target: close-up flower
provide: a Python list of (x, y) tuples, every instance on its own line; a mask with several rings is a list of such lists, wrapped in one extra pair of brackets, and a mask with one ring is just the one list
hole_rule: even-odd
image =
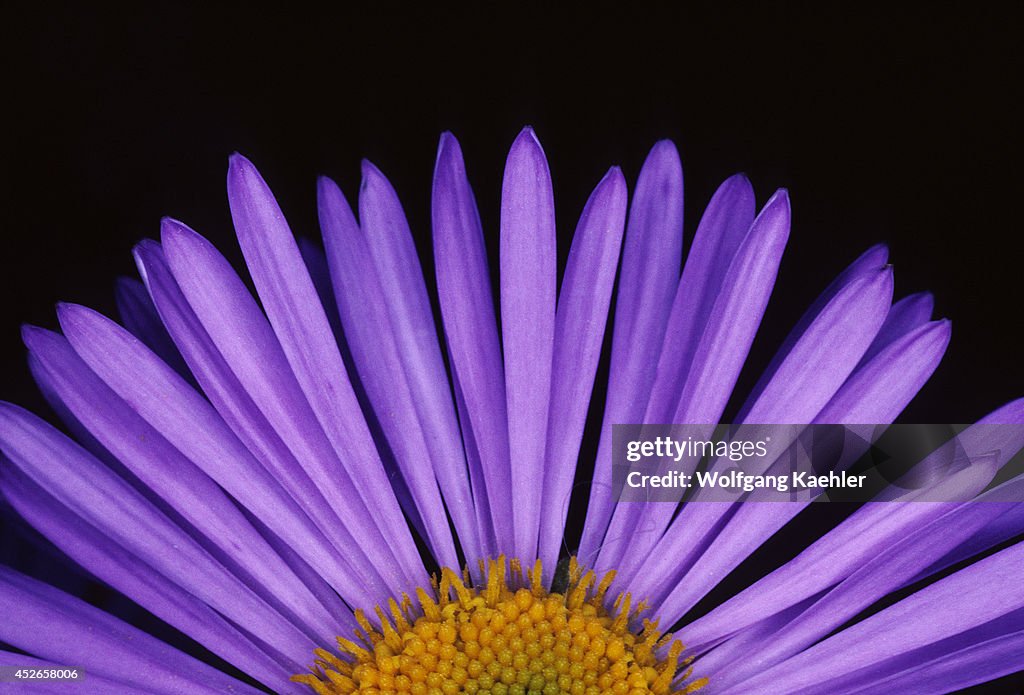
[[(756, 493), (730, 501), (635, 502), (621, 497), (613, 480), (613, 425), (652, 423), (718, 424), (735, 399), (737, 424), (884, 426), (893, 423), (937, 369), (951, 338), (951, 321), (933, 318), (933, 298), (925, 291), (896, 299), (888, 247), (876, 244), (851, 262), (800, 316), (752, 388), (739, 381), (770, 301), (791, 231), (790, 196), (780, 188), (758, 209), (750, 180), (738, 174), (723, 181), (684, 236), (682, 165), (673, 142), (656, 142), (631, 187), (617, 166), (606, 171), (580, 211), (570, 247), (559, 252), (552, 172), (533, 128), (518, 135), (504, 164), (497, 229), (482, 224), (459, 142), (448, 132), (439, 141), (430, 200), (432, 259), (423, 263), (399, 196), (380, 169), (364, 160), (358, 196), (350, 199), (327, 177), (316, 184), (322, 245), (294, 235), (265, 179), (242, 154), (228, 160), (227, 200), (247, 274), (241, 274), (205, 236), (172, 218), (133, 250), (139, 277), (117, 281), (117, 320), (75, 303), (58, 305), (59, 332), (27, 325), (22, 332), (31, 372), (60, 426), (11, 403), (0, 403), (0, 496), (5, 507), (95, 580), (172, 629), (159, 636), (13, 567), (0, 567), (0, 667), (82, 670), (81, 682), (0, 683), (0, 692), (224, 693), (510, 694), (946, 693), (1024, 670), (1024, 541), (1024, 480), (1006, 467), (1024, 446), (1024, 398), (1002, 405), (955, 437), (963, 465), (911, 487), (890, 486), (788, 551), (746, 585), (719, 598), (715, 589), (782, 531), (804, 523), (815, 494), (793, 501), (758, 502)], [(947, 452), (940, 446), (911, 470), (933, 471)], [(490, 267), (488, 240), (496, 240), (498, 267)], [(583, 446), (592, 420), (597, 447)]]

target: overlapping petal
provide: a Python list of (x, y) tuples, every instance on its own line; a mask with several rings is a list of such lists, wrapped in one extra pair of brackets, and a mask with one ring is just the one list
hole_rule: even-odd
[[(467, 573), (479, 579), (483, 558), (507, 555), (527, 566), (541, 558), (545, 583), (557, 582), (570, 499), (577, 473), (587, 417), (602, 417), (579, 555), (584, 564), (618, 572), (612, 590), (647, 598), (663, 626), (675, 623), (822, 492), (771, 504), (760, 490), (724, 503), (619, 503), (611, 494), (611, 425), (650, 422), (717, 423), (733, 393), (771, 295), (790, 232), (789, 194), (780, 189), (755, 217), (754, 189), (744, 175), (727, 179), (709, 201), (683, 265), (683, 176), (675, 145), (658, 142), (642, 167), (627, 219), (627, 185), (617, 167), (600, 181), (582, 211), (560, 284), (552, 175), (537, 135), (528, 127), (515, 139), (506, 162), (495, 239), (500, 266), (493, 292), (485, 235), (458, 142), (445, 132), (435, 162), (431, 220), (440, 318), (436, 319), (411, 228), (396, 192), (378, 168), (364, 161), (357, 218), (337, 184), (322, 178), (317, 187), (324, 248), (295, 239), (266, 181), (241, 154), (229, 160), (228, 190), (232, 219), (256, 295), (210, 242), (178, 221), (163, 220), (160, 243), (144, 241), (134, 251), (142, 282), (120, 279), (116, 296), (124, 328), (83, 306), (59, 306), (62, 335), (26, 327), (30, 369), (49, 403), (81, 445), (19, 407), (0, 403), (0, 491), (4, 501), (82, 568), (261, 685), (278, 692), (305, 692), (288, 677), (307, 669), (315, 649), (357, 632), (358, 612), (431, 586), (426, 566), (468, 564)], [(710, 693), (787, 692), (830, 695), (965, 687), (1021, 669), (1024, 544), (1011, 544), (972, 564), (962, 564), (1024, 531), (1024, 478), (1003, 468), (1024, 446), (1024, 401), (1014, 401), (967, 429), (789, 561), (678, 631)], [(834, 279), (792, 328), (738, 413), (741, 428), (810, 424), (865, 426), (863, 439), (834, 464), (845, 469), (894, 420), (935, 370), (951, 337), (949, 321), (932, 321), (933, 298), (922, 292), (892, 303), (893, 273), (884, 244), (870, 248)], [(256, 692), (252, 687), (52, 587), (0, 566), (0, 600), (7, 608), (0, 641), (30, 656), (0, 650), (0, 663), (84, 666), (96, 692)], [(592, 405), (611, 302), (615, 301), (606, 403)], [(767, 459), (754, 472), (778, 471), (784, 462)]]

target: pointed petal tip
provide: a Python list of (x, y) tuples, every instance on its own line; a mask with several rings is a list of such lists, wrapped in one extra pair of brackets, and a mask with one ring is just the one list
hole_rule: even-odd
[(639, 173), (634, 194), (637, 199), (642, 199), (649, 195), (661, 199), (678, 199), (677, 204), (681, 207), (683, 192), (683, 175), (682, 166), (678, 151), (674, 143), (669, 140), (660, 140), (652, 147), (645, 160)]
[(779, 188), (769, 199), (757, 215), (757, 219), (769, 219), (784, 225), (788, 228), (791, 221), (791, 208), (788, 190), (784, 188)]
[(151, 264), (164, 253), (159, 242), (151, 239), (144, 239), (136, 244), (132, 250), (132, 255), (137, 269), (144, 285), (148, 287), (149, 281), (148, 277)]
[(241, 154), (235, 153), (230, 157), (227, 178), (227, 188), (229, 205), (236, 205), (241, 201), (255, 195), (256, 199), (269, 197), (273, 197), (269, 187), (257, 168), (252, 162)]
[(441, 137), (438, 147), (434, 171), (435, 181), (440, 172), (464, 172), (465, 168), (461, 147), (459, 142), (452, 133), (446, 131)]
[(331, 188), (338, 188), (336, 182), (328, 176), (324, 175), (318, 175), (316, 181), (316, 187), (318, 196), (323, 194), (323, 193)]
[(392, 188), (390, 183), (382, 171), (374, 164), (369, 160), (365, 158), (361, 160), (361, 171), (362, 179), (360, 189), (361, 191), (378, 187)]
[(347, 199), (340, 187), (333, 179), (327, 176), (319, 176), (317, 179), (317, 200), (319, 206), (333, 206), (343, 204), (347, 207), (348, 205)]
[(599, 186), (603, 185), (626, 186), (625, 177), (620, 166), (616, 165), (610, 167), (599, 184)]
[(40, 347), (41, 343), (51, 336), (56, 335), (54, 332), (44, 328), (30, 324), (22, 324), (20, 331), (21, 339), (26, 348), (31, 352), (37, 351)]
[(544, 150), (534, 130), (531, 126), (526, 126), (519, 133), (510, 149), (510, 158), (524, 148), (528, 148), (539, 152), (541, 156), (544, 156)]
[(655, 162), (659, 162), (663, 164), (670, 163), (681, 168), (681, 161), (679, 151), (674, 141), (666, 138), (658, 141), (654, 144), (649, 152), (644, 165), (645, 167)]
[(56, 303), (56, 310), (58, 321), (63, 332), (67, 335), (79, 321), (97, 313), (94, 310), (79, 304), (64, 301)]
[(132, 249), (133, 257), (138, 260), (142, 257), (147, 257), (152, 254), (158, 252), (161, 248), (160, 243), (156, 240), (147, 238), (136, 243)]
[(360, 163), (362, 176), (365, 184), (366, 179), (383, 175), (379, 168), (368, 159), (366, 158), (362, 158)]
[(191, 228), (182, 222), (174, 218), (166, 216), (161, 219), (160, 227), (161, 233), (161, 239), (168, 235), (175, 235), (187, 232), (192, 232)]
[(259, 175), (255, 167), (251, 161), (243, 155), (236, 151), (229, 156), (227, 179), (229, 195), (236, 186), (245, 186), (246, 180), (254, 176), (258, 177)]
[(168, 251), (183, 244), (197, 245), (212, 247), (213, 245), (203, 236), (184, 223), (169, 217), (162, 220), (160, 244), (164, 250)]
[(445, 130), (441, 135), (439, 139), (437, 158), (440, 159), (442, 155), (446, 155), (450, 156), (457, 153), (461, 156), (461, 147), (459, 142), (455, 135), (450, 131)]
[(234, 171), (241, 171), (247, 169), (255, 170), (255, 167), (252, 162), (238, 151), (234, 151), (229, 156), (228, 160), (229, 168), (229, 172)]

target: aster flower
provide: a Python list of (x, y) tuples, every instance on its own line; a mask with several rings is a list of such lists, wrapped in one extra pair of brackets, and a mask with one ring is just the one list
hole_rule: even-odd
[[(365, 163), (356, 216), (336, 184), (321, 178), (318, 190), (324, 249), (295, 241), (267, 185), (245, 157), (232, 156), (227, 180), (232, 217), (258, 300), (212, 244), (177, 220), (163, 220), (160, 242), (143, 241), (134, 252), (143, 282), (123, 281), (117, 289), (123, 327), (84, 306), (59, 306), (60, 334), (29, 326), (23, 331), (33, 375), (76, 442), (37, 417), (11, 404), (0, 405), (0, 489), (8, 504), (77, 564), (245, 675), (226, 673), (62, 591), (8, 568), (0, 568), (2, 664), (81, 667), (84, 692), (353, 692), (616, 692), (798, 693), (945, 692), (1024, 669), (1024, 543), (972, 560), (1024, 529), (1021, 477), (991, 483), (1024, 442), (1021, 429), (988, 426), (1024, 423), (1024, 400), (1005, 405), (959, 436), (957, 445), (976, 463), (896, 499), (866, 504), (788, 562), (696, 620), (688, 617), (697, 602), (808, 504), (627, 504), (612, 495), (611, 425), (634, 422), (718, 423), (767, 306), (790, 229), (789, 196), (779, 190), (756, 215), (752, 187), (742, 175), (724, 181), (708, 205), (682, 265), (683, 173), (673, 144), (657, 143), (640, 173), (627, 214), (627, 186), (617, 167), (601, 179), (580, 216), (564, 274), (558, 283), (554, 204), (547, 160), (533, 132), (526, 128), (510, 149), (501, 193), (499, 314), (495, 310), (483, 230), (456, 139), (442, 135), (435, 172), (432, 211), (439, 325), (399, 197), (379, 170)], [(931, 297), (922, 293), (892, 303), (893, 281), (884, 246), (869, 249), (834, 280), (796, 325), (739, 412), (743, 423), (891, 423), (924, 384), (945, 352), (951, 325), (931, 319)], [(565, 570), (564, 528), (617, 275), (607, 395), (582, 538)], [(957, 502), (912, 503), (916, 495), (947, 486), (962, 493)], [(901, 589), (900, 600), (864, 618), (862, 612)]]

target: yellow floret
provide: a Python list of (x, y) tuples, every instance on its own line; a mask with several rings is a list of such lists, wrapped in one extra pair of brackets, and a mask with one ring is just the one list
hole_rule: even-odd
[(309, 685), (318, 695), (455, 695), (462, 692), (472, 695), (671, 695), (694, 692), (707, 683), (706, 679), (690, 680), (689, 659), (681, 659), (683, 645), (658, 631), (656, 622), (644, 620), (640, 633), (631, 630), (646, 604), (633, 604), (630, 594), (620, 594), (609, 609), (605, 596), (615, 575), (611, 571), (599, 581), (593, 571), (583, 571), (574, 559), (570, 562), (568, 587), (564, 594), (549, 592), (541, 582), (541, 564), (538, 560), (524, 578), (521, 563), (501, 557), (481, 565), (483, 581), (475, 587), (467, 576), (446, 568), (430, 589), (416, 588), (418, 608), (408, 596), (377, 609), (378, 625), (357, 612), (360, 627), (354, 640), (338, 637), (338, 656), (320, 648), (310, 673), (293, 676), (294, 681)]

